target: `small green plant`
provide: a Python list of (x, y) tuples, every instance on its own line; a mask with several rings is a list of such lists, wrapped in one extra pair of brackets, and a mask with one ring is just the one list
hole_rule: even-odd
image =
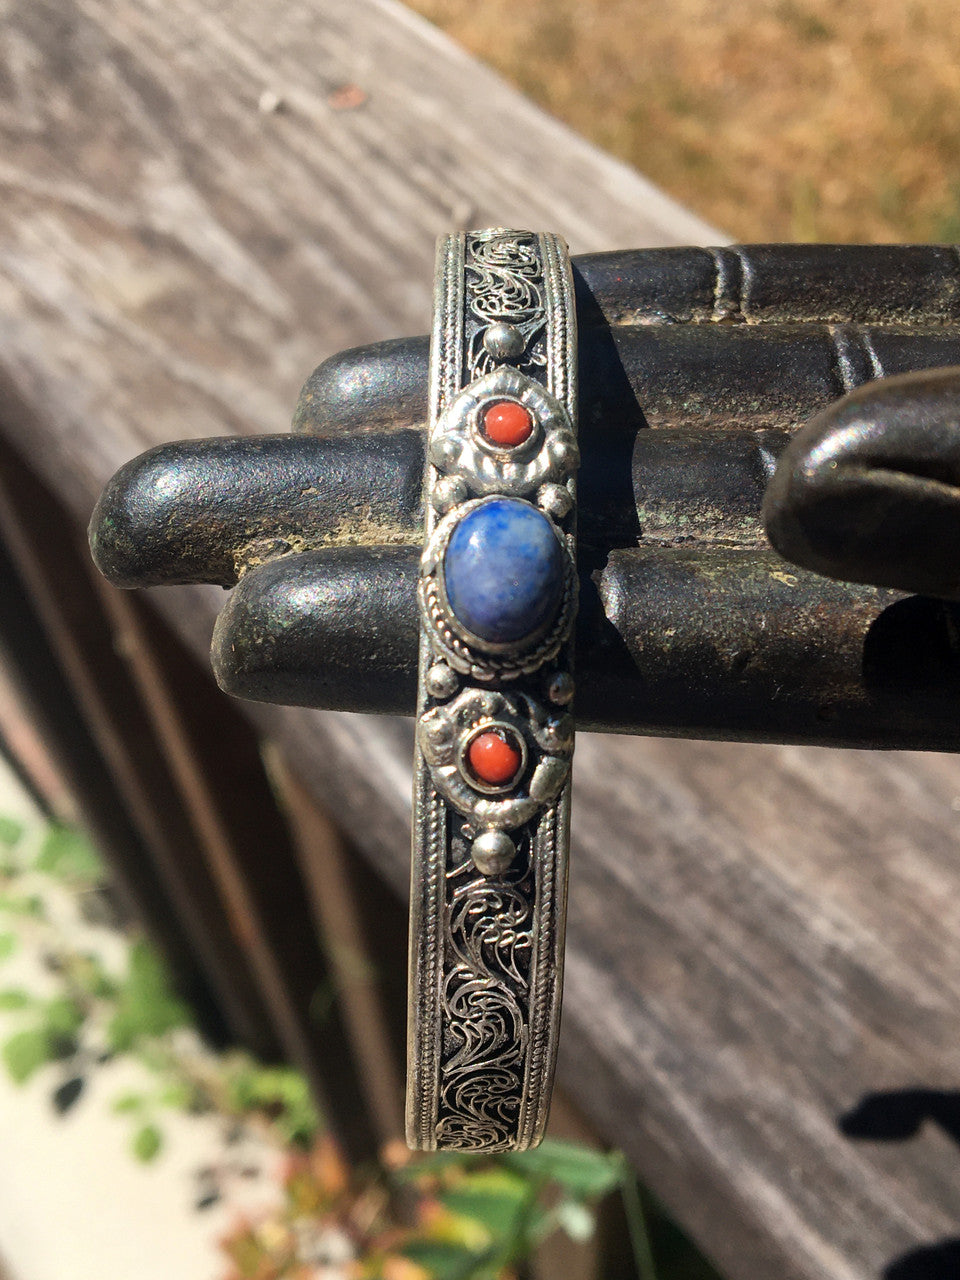
[[(131, 1125), (130, 1152), (140, 1162), (154, 1161), (163, 1150), (165, 1111), (218, 1114), (235, 1132), (256, 1124), (286, 1156), (281, 1207), (256, 1221), (242, 1222), (221, 1244), (230, 1271), (224, 1280), (314, 1280), (325, 1264), (351, 1280), (518, 1280), (539, 1245), (557, 1231), (578, 1242), (592, 1237), (599, 1203), (615, 1192), (622, 1196), (639, 1280), (716, 1280), (715, 1274), (641, 1190), (622, 1155), (550, 1140), (534, 1151), (490, 1156), (448, 1153), (417, 1157), (398, 1145), (365, 1170), (350, 1170), (321, 1122), (303, 1075), (286, 1066), (263, 1065), (241, 1051), (212, 1055), (195, 1032), (191, 1011), (177, 995), (161, 960), (144, 938), (128, 930), (123, 964), (109, 966), (95, 948), (70, 944), (60, 924), (64, 897), (77, 904), (109, 892), (98, 856), (80, 833), (54, 825), (36, 841), (17, 823), (0, 817), (0, 965), (17, 955), (22, 941), (44, 958), (44, 994), (36, 994), (27, 983), (0, 985), (0, 1013), (9, 1032), (0, 1045), (0, 1058), (12, 1080), (24, 1084), (53, 1063), (60, 1069), (50, 1102), (59, 1114), (79, 1103), (91, 1071), (118, 1058), (136, 1059), (144, 1068), (142, 1086), (118, 1095), (111, 1110)], [(221, 1195), (216, 1170), (198, 1171), (201, 1209)]]
[(289, 1068), (264, 1066), (240, 1051), (215, 1058), (205, 1050), (195, 1031), (191, 1010), (175, 993), (163, 962), (144, 938), (131, 933), (123, 972), (111, 972), (95, 950), (69, 945), (46, 903), (56, 891), (66, 889), (76, 898), (106, 891), (102, 863), (81, 832), (52, 824), (32, 850), (23, 825), (0, 817), (0, 961), (15, 955), (20, 937), (30, 937), (58, 991), (52, 995), (36, 995), (21, 985), (0, 987), (0, 1009), (15, 1027), (0, 1046), (0, 1058), (13, 1081), (24, 1085), (44, 1066), (59, 1064), (62, 1079), (53, 1089), (50, 1102), (58, 1113), (66, 1112), (81, 1099), (91, 1070), (125, 1055), (146, 1065), (149, 1087), (117, 1097), (112, 1110), (133, 1122), (130, 1149), (138, 1161), (151, 1162), (163, 1148), (163, 1111), (169, 1109), (218, 1113), (234, 1121), (257, 1119), (270, 1126), (282, 1143), (307, 1147), (315, 1136), (320, 1123), (303, 1077)]
[[(576, 1241), (588, 1240), (594, 1232), (597, 1205), (610, 1194), (634, 1181), (622, 1155), (594, 1150), (577, 1144), (547, 1140), (536, 1150), (485, 1159), (468, 1156), (443, 1156), (412, 1162), (408, 1167), (412, 1179), (423, 1188), (433, 1182), (433, 1195), (444, 1212), (412, 1233), (400, 1251), (440, 1280), (454, 1280), (459, 1276), (488, 1280), (514, 1274), (539, 1245), (559, 1229)], [(633, 1242), (638, 1275), (641, 1280), (655, 1280), (643, 1212), (640, 1208)]]
[[(21, 934), (38, 933), (48, 943), (43, 950), (45, 968), (56, 977), (60, 990), (54, 995), (39, 996), (18, 985), (0, 989), (0, 1010), (14, 1014), (19, 1025), (0, 1047), (0, 1056), (14, 1082), (25, 1083), (43, 1066), (51, 1062), (72, 1063), (82, 1060), (81, 1031), (98, 997), (113, 986), (95, 955), (65, 953), (53, 944), (56, 933), (36, 882), (55, 872), (70, 884), (90, 876), (98, 865), (90, 846), (76, 833), (65, 827), (50, 826), (32, 858), (21, 852), (26, 830), (22, 824), (0, 817), (0, 962), (17, 954)], [(78, 1098), (83, 1086), (70, 1082), (68, 1089), (62, 1086), (54, 1093), (54, 1104), (63, 1110)]]
[[(533, 1156), (480, 1157), (457, 1153), (418, 1158), (400, 1148), (389, 1151), (381, 1165), (360, 1178), (346, 1166), (330, 1137), (321, 1137), (310, 1152), (291, 1160), (283, 1178), (284, 1197), (279, 1211), (256, 1223), (241, 1223), (222, 1244), (232, 1268), (226, 1280), (304, 1280), (317, 1274), (313, 1268), (337, 1262), (339, 1274), (359, 1280), (507, 1280), (520, 1274), (539, 1244), (558, 1229), (581, 1241), (593, 1234), (596, 1205), (629, 1176), (621, 1157), (570, 1144), (547, 1141)], [(654, 1271), (638, 1265), (640, 1280), (655, 1280)]]

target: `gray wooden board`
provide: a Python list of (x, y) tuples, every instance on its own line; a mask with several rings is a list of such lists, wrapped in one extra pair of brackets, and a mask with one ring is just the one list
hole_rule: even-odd
[[(153, 443), (188, 436), (284, 429), (301, 382), (317, 360), (342, 346), (426, 329), (434, 235), (454, 224), (499, 222), (554, 227), (578, 250), (720, 239), (632, 173), (578, 140), (401, 8), (384, 0), (293, 1), (279, 8), (243, 0), (217, 6), (184, 0), (24, 0), (6, 4), (0, 39), (0, 426), (84, 520), (103, 482), (119, 464)], [(569, 956), (561, 1071), (569, 1089), (732, 1277), (842, 1280), (875, 1276), (912, 1249), (960, 1237), (956, 1092), (960, 1076), (960, 869), (953, 849), (960, 809), (960, 772), (952, 758), (583, 737), (578, 750)], [(263, 708), (250, 712), (282, 742), (320, 795), (399, 890), (405, 887), (411, 732), (407, 723)], [(178, 589), (154, 594), (163, 610), (202, 653), (222, 592)], [(858, 1111), (860, 1130), (917, 1133), (888, 1143), (844, 1136), (837, 1122), (869, 1096), (907, 1090)], [(283, 99), (278, 112), (257, 110), (264, 90)]]

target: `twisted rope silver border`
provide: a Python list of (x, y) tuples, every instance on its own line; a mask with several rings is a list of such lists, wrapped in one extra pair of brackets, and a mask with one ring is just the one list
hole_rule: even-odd
[[(415, 1149), (523, 1150), (540, 1142), (547, 1120), (558, 1040), (569, 836), (570, 786), (514, 836), (518, 853), (507, 872), (483, 876), (470, 860), (469, 843), (476, 830), (441, 798), (419, 751), (415, 760), (409, 968), (407, 1140)], [(430, 433), (456, 395), (494, 367), (516, 367), (543, 384), (564, 406), (576, 427), (576, 322), (572, 279), (565, 243), (554, 235), (499, 230), (443, 236), (438, 245), (430, 384)], [(535, 692), (568, 702), (573, 643), (568, 636), (542, 673), (522, 676)], [(421, 634), (419, 715), (435, 704), (426, 673), (444, 656), (426, 627)], [(510, 356), (494, 352), (484, 340), (488, 326), (507, 323), (523, 335), (523, 347)], [(439, 519), (433, 496), (441, 473), (428, 461), (425, 477), (425, 545), (429, 544)], [(572, 550), (576, 509), (556, 519)], [(470, 675), (459, 674), (456, 680), (471, 685)], [(573, 475), (566, 486), (575, 500)]]

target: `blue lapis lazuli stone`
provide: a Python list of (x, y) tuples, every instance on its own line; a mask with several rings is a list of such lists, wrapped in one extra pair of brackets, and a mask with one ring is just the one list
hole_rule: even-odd
[(444, 578), (447, 601), (459, 622), (478, 638), (493, 644), (518, 643), (548, 624), (561, 603), (564, 581), (564, 554), (549, 518), (529, 503), (511, 498), (497, 498), (481, 503), (462, 518), (451, 535), (444, 558)]

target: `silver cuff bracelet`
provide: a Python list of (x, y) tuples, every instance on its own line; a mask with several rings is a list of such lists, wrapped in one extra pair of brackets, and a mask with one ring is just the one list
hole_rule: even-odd
[(498, 229), (445, 236), (438, 245), (424, 505), (425, 541), (419, 584), (421, 632), (413, 826), (408, 1055), (407, 1138), (415, 1149), (523, 1150), (540, 1142), (547, 1120), (558, 1037), (565, 916), (573, 723), (572, 632), (577, 600), (575, 545), (577, 442), (576, 321), (569, 255), (559, 236)]

